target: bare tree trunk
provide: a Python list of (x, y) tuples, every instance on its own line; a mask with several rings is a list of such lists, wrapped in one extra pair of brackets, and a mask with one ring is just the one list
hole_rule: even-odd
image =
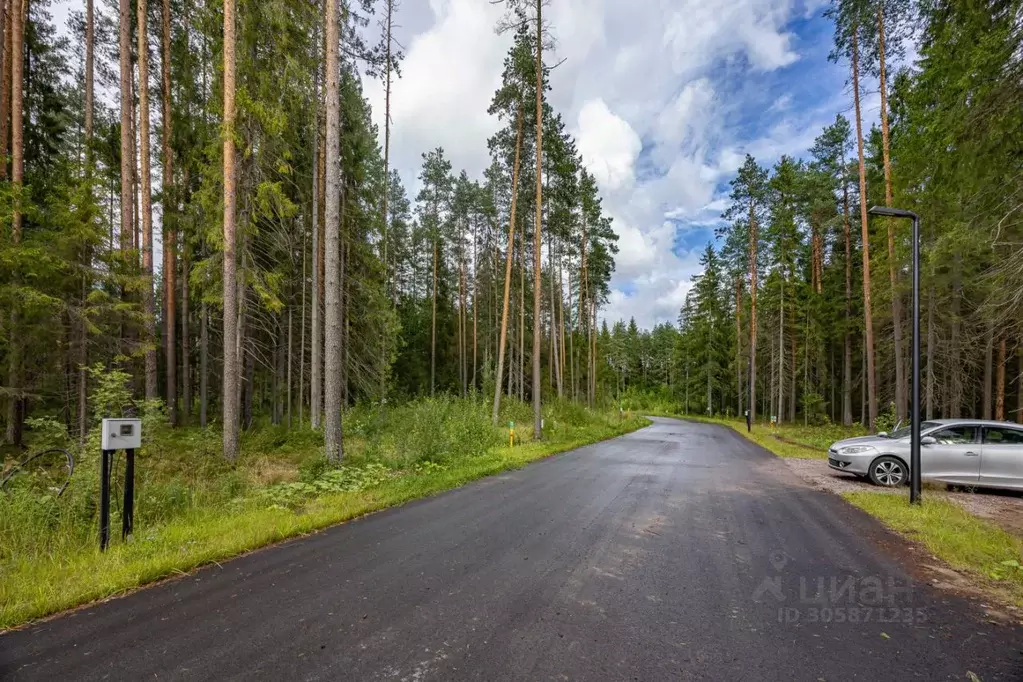
[(238, 425), (239, 353), (236, 340), (238, 333), (238, 313), (236, 264), (236, 232), (235, 228), (236, 210), (235, 145), (235, 42), (236, 0), (224, 0), (224, 59), (223, 162), (224, 166), (223, 273), (223, 302), (224, 306), (223, 327), (224, 360), (223, 365), (223, 385), (221, 399), (223, 410), (223, 447), (225, 459), (234, 462), (238, 455)]
[[(848, 184), (847, 180), (843, 179), (843, 232), (845, 251), (845, 307), (844, 354), (843, 361), (842, 418), (844, 426), (851, 426), (853, 422), (852, 397), (852, 312), (851, 308), (852, 300), (852, 258), (850, 217)], [(843, 153), (842, 168), (845, 173), (845, 161)]]
[(303, 227), (302, 252), (302, 285), (301, 302), (302, 307), (300, 327), (299, 390), (298, 389), (299, 403), (299, 426), (304, 428), (305, 373), (306, 320), (306, 279), (307, 275), (306, 270), (306, 233)]
[(756, 388), (757, 366), (757, 315), (758, 239), (758, 224), (756, 219), (754, 202), (751, 197), (749, 205), (749, 226), (750, 232), (749, 251), (750, 273), (751, 310), (750, 329), (750, 354), (749, 371), (750, 375), (748, 384), (750, 411), (750, 423), (754, 423), (756, 419)]
[(781, 279), (780, 296), (779, 322), (778, 345), (778, 382), (777, 386), (778, 390), (777, 396), (778, 402), (776, 415), (779, 423), (783, 422), (784, 414), (785, 360), (784, 327), (785, 308), (784, 289), (784, 274)]
[(541, 380), (541, 250), (542, 230), (542, 182), (543, 131), (542, 120), (543, 86), (542, 56), (543, 52), (542, 31), (542, 0), (536, 0), (537, 17), (536, 94), (536, 209), (534, 232), (534, 280), (533, 355), (532, 360), (533, 378), (532, 395), (534, 423), (533, 428), (535, 439), (540, 440), (542, 435)]
[[(120, 206), (121, 210), (120, 243), (122, 251), (126, 251), (131, 247), (133, 190), (132, 186), (133, 170), (133, 142), (131, 133), (133, 101), (131, 92), (132, 86), (130, 31), (131, 25), (131, 0), (119, 0), (119, 50), (120, 84), (121, 164), (121, 197)], [(11, 0), (20, 4), (21, 0)]]
[[(578, 401), (578, 390), (576, 366), (576, 358), (574, 338), (576, 334), (576, 326), (570, 318), (569, 323), (570, 328), (568, 332), (569, 358), (570, 383), (572, 396), (573, 401)], [(567, 271), (569, 298), (569, 317), (571, 318), (571, 312), (573, 308), (572, 293), (572, 270), (568, 267)]]
[(742, 279), (736, 275), (734, 278), (735, 290), (735, 299), (736, 351), (735, 355), (737, 399), (737, 416), (743, 416), (742, 369), (741, 353), (742, 340), (741, 316), (742, 310)]
[[(24, 128), (23, 97), (24, 76), (23, 67), (25, 16), (23, 7), (25, 0), (11, 0), (11, 78), (12, 101), (11, 106), (11, 120), (12, 181), (14, 196), (12, 220), (12, 244), (20, 244), (23, 218), (21, 196), (24, 168), (23, 132)], [(25, 404), (22, 382), (22, 342), (18, 335), (18, 311), (16, 306), (12, 306), (10, 336), (8, 385), (12, 393), (9, 405), (6, 439), (9, 444), (20, 446), (22, 442), (22, 427), (25, 416)]]
[(287, 427), (290, 431), (292, 427), (292, 409), (293, 405), (292, 394), (292, 389), (293, 379), (292, 375), (293, 363), (293, 313), (292, 309), (289, 305), (288, 312), (287, 351), (286, 368), (286, 390), (287, 412)]
[[(893, 327), (894, 335), (894, 354), (896, 370), (895, 387), (896, 414), (899, 419), (905, 419), (908, 389), (905, 370), (902, 325), (901, 296), (898, 290), (898, 275), (895, 259), (894, 220), (887, 218), (887, 225), (889, 273), (892, 296)], [(892, 192), (886, 70), (884, 8), (885, 2), (879, 2), (877, 11), (879, 44), (880, 108), (884, 180), (886, 206), (891, 208), (893, 199)]]
[(953, 258), (953, 297), (951, 315), (951, 356), (949, 366), (949, 387), (948, 394), (949, 408), (946, 414), (951, 418), (956, 419), (961, 417), (961, 413), (963, 398), (962, 376), (960, 364), (961, 349), (960, 343), (961, 318), (960, 320), (962, 291), (961, 274), (961, 253), (954, 253)]
[(1017, 423), (1023, 424), (1023, 344), (1017, 349), (1018, 365), (1018, 370), (1019, 374), (1017, 378), (1017, 406), (1016, 419)]
[(157, 399), (157, 362), (155, 318), (155, 305), (153, 284), (153, 244), (150, 163), (150, 139), (148, 48), (147, 15), (147, 0), (137, 0), (137, 28), (139, 80), (139, 129), (141, 174), (140, 179), (143, 271), (145, 278), (145, 286), (143, 292), (143, 307), (146, 318), (145, 387), (146, 400)]
[(188, 251), (183, 248), (181, 261), (182, 265), (181, 292), (181, 363), (182, 385), (182, 406), (180, 422), (184, 425), (189, 425), (192, 406), (192, 385), (190, 357), (191, 344), (190, 335), (190, 320), (189, 287), (190, 265)]
[(992, 418), (992, 384), (993, 368), (994, 332), (993, 327), (989, 322), (984, 344), (984, 381), (982, 389), (982, 418), (988, 420)]
[(342, 279), (340, 219), (340, 196), (341, 188), (340, 165), (340, 135), (339, 0), (325, 0), (326, 16), (325, 20), (326, 50), (326, 166), (325, 179), (326, 187), (324, 228), (325, 234), (326, 324), (325, 357), (325, 449), (327, 458), (334, 463), (340, 462), (343, 456), (342, 423), (342, 383), (344, 379), (342, 336), (342, 295), (344, 283)]
[[(389, 159), (390, 135), (391, 120), (390, 120), (392, 40), (393, 17), (395, 9), (395, 0), (385, 0), (386, 24), (385, 56), (385, 124), (384, 165), (384, 180), (382, 210), (384, 283), (385, 295), (389, 301), (393, 301), (391, 290), (388, 248), (389, 174), (390, 176)], [(381, 398), (385, 398), (387, 391), (387, 373), (384, 369), (387, 365), (387, 347), (386, 338), (381, 338), (381, 377), (380, 386)]]
[(208, 359), (209, 355), (208, 348), (209, 344), (208, 335), (208, 311), (205, 303), (201, 307), (200, 330), (200, 428), (206, 429), (208, 421), (207, 417), (208, 409)]
[(994, 418), (999, 421), (1005, 421), (1005, 391), (1007, 340), (1003, 335), (999, 341), (998, 350), (996, 371), (995, 410)]
[[(432, 286), (431, 301), (432, 308), (431, 323), (431, 347), (430, 370), (430, 394), (432, 397), (435, 393), (436, 361), (436, 332), (437, 310), (438, 263), (439, 255), (438, 239), (438, 235), (434, 233), (433, 240), (433, 250)], [(439, 229), (439, 226), (435, 226), (435, 231)]]
[(791, 365), (789, 403), (789, 422), (794, 423), (796, 418), (797, 400), (797, 393), (796, 389), (797, 383), (797, 342), (795, 328), (790, 335)]
[(860, 201), (862, 238), (863, 282), (865, 333), (868, 404), (868, 417), (867, 426), (869, 430), (874, 430), (877, 414), (875, 359), (871, 298), (869, 242), (869, 224), (867, 212), (867, 200), (866, 177), (860, 101), (859, 70), (859, 54), (857, 29), (854, 25), (852, 33), (852, 70), (859, 164)]
[(926, 420), (934, 419), (935, 348), (936, 338), (934, 315), (934, 291), (933, 284), (928, 287), (927, 354), (926, 362), (927, 366), (926, 383)]
[[(90, 197), (92, 196), (94, 107), (94, 54), (95, 34), (94, 9), (93, 0), (86, 0), (85, 29), (84, 100), (85, 172)], [(88, 333), (85, 315), (89, 286), (87, 275), (82, 282), (81, 308), (76, 325), (76, 332), (78, 351), (77, 364), (77, 379), (78, 397), (77, 402), (79, 443), (84, 444), (87, 435), (88, 423)], [(4, 101), (8, 86), (6, 80), (8, 75), (6, 63), (3, 59), (6, 55), (6, 48), (0, 52), (0, 78), (4, 79), (0, 101)], [(86, 271), (90, 270), (92, 255), (91, 248), (86, 248), (83, 254), (83, 261)], [(4, 34), (3, 16), (6, 12), (6, 2), (0, 12), (0, 34)], [(0, 168), (6, 169), (5, 153), (0, 155)], [(3, 139), (0, 150), (6, 149), (6, 133), (2, 132)], [(7, 114), (6, 101), (0, 116), (6, 118)], [(6, 120), (2, 126), (6, 130)], [(0, 177), (6, 176), (5, 171)]]
[(478, 377), (478, 309), (479, 305), (478, 298), (477, 246), (478, 242), (478, 218), (474, 221), (473, 232), (472, 276), (473, 280), (472, 289), (473, 339), (473, 348), (472, 379), (471, 384), (475, 393), (477, 385)]
[[(163, 158), (162, 191), (163, 197), (162, 227), (163, 243), (164, 342), (166, 371), (166, 390), (168, 414), (171, 425), (177, 424), (177, 364), (175, 343), (176, 327), (176, 247), (177, 237), (173, 223), (173, 215), (176, 210), (173, 167), (171, 94), (171, 33), (170, 0), (162, 0), (162, 26), (161, 55), (162, 79), (162, 136)], [(184, 410), (187, 414), (191, 407), (186, 396)], [(185, 382), (188, 382), (186, 369)]]
[[(311, 324), (311, 426), (314, 430), (319, 428), (322, 413), (321, 394), (323, 384), (321, 375), (323, 363), (322, 354), (322, 294), (323, 284), (321, 275), (322, 253), (321, 215), (322, 207), (321, 197), (323, 152), (321, 148), (321, 132), (320, 119), (322, 106), (317, 82), (316, 90), (314, 147), (313, 154), (312, 231), (312, 274), (311, 295), (312, 299)], [(315, 76), (318, 82), (319, 71)]]
[[(11, 93), (12, 49), (13, 37), (12, 33), (14, 21), (13, 14), (16, 10), (21, 0), (0, 0), (0, 33), (3, 37), (3, 46), (0, 50), (0, 180), (6, 180), (8, 176), (7, 167), (7, 158), (9, 150), (8, 142), (10, 133)], [(92, 0), (87, 0), (89, 4), (87, 12), (92, 8)], [(91, 85), (91, 81), (87, 81), (87, 85)]]
[(525, 259), (525, 226), (523, 225), (519, 235), (519, 247), (520, 285), (519, 320), (519, 343), (518, 352), (519, 372), (518, 379), (519, 401), (525, 401), (525, 307), (525, 278), (526, 274)]

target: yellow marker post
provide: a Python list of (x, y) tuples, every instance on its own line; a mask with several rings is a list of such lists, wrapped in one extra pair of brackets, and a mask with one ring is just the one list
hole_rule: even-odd
[(514, 447), (514, 435), (515, 437), (514, 429), (515, 425), (514, 421), (509, 421), (509, 447)]

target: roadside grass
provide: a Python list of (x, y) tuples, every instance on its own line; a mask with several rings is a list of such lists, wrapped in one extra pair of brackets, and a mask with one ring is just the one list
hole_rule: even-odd
[(593, 411), (565, 402), (545, 408), (545, 441), (531, 440), (531, 407), (512, 401), (502, 411), (502, 424), (514, 419), (518, 424), (515, 447), (508, 447), (508, 428), (494, 429), (485, 402), (441, 398), (387, 408), (356, 408), (345, 414), (345, 464), (333, 468), (322, 457), (322, 434), (264, 426), (244, 435), (238, 464), (226, 464), (219, 455), (220, 431), (193, 429), (161, 430), (138, 457), (135, 534), (127, 544), (120, 541), (119, 489), (115, 486), (111, 526), (115, 539), (106, 554), (97, 549), (98, 458), (83, 452), (68, 494), (57, 500), (49, 491), (46, 476), (21, 475), (10, 493), (0, 496), (0, 631), (235, 556), (292, 537), (306, 534), (365, 514), (436, 493), (555, 454), (632, 431), (649, 423), (641, 417)]
[(747, 432), (746, 423), (741, 419), (731, 419), (693, 415), (664, 414), (662, 415), (726, 426), (782, 458), (815, 459), (827, 459), (827, 448), (835, 441), (866, 434), (860, 425), (849, 427), (831, 424), (818, 426), (782, 423), (773, 428), (767, 423), (755, 423), (751, 432)]
[(1007, 598), (1017, 606), (1023, 606), (1023, 540), (1006, 532), (992, 523), (975, 517), (955, 503), (943, 499), (925, 498), (919, 506), (908, 504), (905, 496), (874, 492), (853, 492), (842, 494), (845, 499), (880, 520), (884, 525), (922, 544), (935, 556), (953, 568), (969, 575), (981, 584), (1006, 594)]

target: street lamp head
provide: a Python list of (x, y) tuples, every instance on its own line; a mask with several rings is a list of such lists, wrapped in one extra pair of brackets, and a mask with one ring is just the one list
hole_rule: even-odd
[(884, 207), (878, 206), (874, 206), (869, 209), (868, 213), (873, 215), (904, 218), (917, 219), (917, 215), (913, 212), (901, 209)]

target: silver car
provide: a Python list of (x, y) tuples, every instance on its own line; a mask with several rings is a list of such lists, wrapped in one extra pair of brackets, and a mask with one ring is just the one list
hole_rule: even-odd
[[(1023, 490), (1023, 425), (984, 420), (955, 419), (926, 421), (921, 424), (921, 479), (958, 485)], [(843, 440), (835, 443), (829, 448), (828, 461), (832, 469), (870, 479), (876, 485), (894, 487), (908, 482), (910, 455), (910, 427), (905, 427), (892, 432)]]

